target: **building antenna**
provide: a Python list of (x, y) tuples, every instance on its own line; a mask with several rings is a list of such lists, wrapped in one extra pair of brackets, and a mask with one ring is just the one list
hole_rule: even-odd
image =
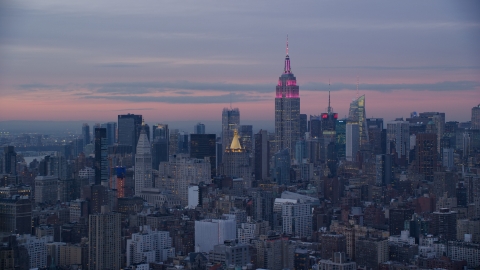
[(232, 111), (232, 93), (230, 90), (230, 108)]
[(287, 33), (286, 47), (286, 54), (287, 56), (289, 52), (288, 43), (288, 35)]
[(329, 92), (328, 107), (328, 113), (330, 114), (331, 113), (331, 109), (330, 96), (330, 78), (329, 81)]

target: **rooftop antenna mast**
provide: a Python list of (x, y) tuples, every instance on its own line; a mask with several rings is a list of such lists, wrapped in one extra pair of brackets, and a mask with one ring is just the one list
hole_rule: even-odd
[(331, 108), (330, 97), (330, 78), (329, 81), (329, 92), (328, 107), (327, 112), (330, 114), (332, 110)]
[(288, 35), (287, 33), (286, 47), (286, 55), (288, 55)]

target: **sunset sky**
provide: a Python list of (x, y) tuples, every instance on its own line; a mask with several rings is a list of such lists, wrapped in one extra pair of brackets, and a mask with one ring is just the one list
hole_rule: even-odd
[(441, 111), (446, 113), (447, 120), (469, 121), (472, 107), (480, 103), (480, 1), (211, 1), (207, 0), (197, 1), (43, 1), (1, 1), (0, 10), (0, 120), (116, 121), (118, 114), (130, 113), (141, 114), (150, 122), (199, 121), (221, 121), (222, 108), (231, 106), (240, 108), (242, 124), (251, 121), (273, 121), (275, 86), (283, 70), (286, 37), (288, 33), (292, 70), (300, 87), (301, 113), (316, 114), (324, 112), (328, 104), (328, 89), (332, 91), (332, 108), (342, 116), (347, 115), (349, 103), (357, 96), (356, 85), (358, 75), (360, 95), (366, 94), (367, 117), (382, 117), (387, 121), (400, 117), (408, 117), (411, 111)]

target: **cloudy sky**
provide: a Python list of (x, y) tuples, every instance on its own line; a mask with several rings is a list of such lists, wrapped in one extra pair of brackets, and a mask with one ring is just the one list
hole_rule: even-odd
[(472, 106), (480, 104), (480, 1), (208, 1), (164, 1), (43, 1), (1, 1), (0, 10), (0, 120), (68, 120), (115, 121), (118, 114), (129, 113), (142, 114), (148, 122), (199, 121), (220, 121), (222, 108), (231, 106), (240, 108), (242, 123), (246, 124), (250, 121), (273, 121), (275, 85), (283, 70), (286, 37), (288, 33), (292, 68), (300, 88), (302, 113), (317, 114), (325, 111), (328, 101), (328, 89), (332, 91), (332, 107), (342, 116), (347, 114), (350, 101), (357, 96), (356, 84), (358, 76), (360, 95), (366, 94), (367, 117), (382, 117), (386, 120), (408, 116), (411, 111), (445, 111), (447, 120), (469, 121)]

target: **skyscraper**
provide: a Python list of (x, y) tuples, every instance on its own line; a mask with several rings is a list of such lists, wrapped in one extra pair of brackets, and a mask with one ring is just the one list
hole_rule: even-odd
[(102, 124), (101, 123), (101, 127), (106, 129), (107, 139), (107, 144), (109, 145), (113, 145), (116, 141), (116, 135), (117, 123), (115, 122), (110, 122)]
[(152, 126), (153, 131), (152, 144), (152, 169), (158, 170), (158, 165), (159, 167), (160, 162), (164, 162), (168, 161), (169, 155), (169, 134), (168, 125), (161, 124), (157, 124)]
[(362, 96), (352, 101), (350, 105), (349, 114), (349, 119), (348, 119), (350, 123), (354, 123), (358, 125), (359, 141), (359, 150), (363, 149), (367, 146), (369, 142), (367, 124), (366, 120), (365, 101), (365, 95)]
[(235, 129), (234, 136), (230, 145), (224, 152), (223, 157), (220, 173), (224, 175), (229, 176), (233, 178), (243, 178), (246, 187), (251, 187), (251, 180), (252, 169), (250, 164), (250, 160), (248, 151), (244, 147), (243, 149), (240, 143), (238, 133)]
[(194, 134), (205, 134), (205, 125), (199, 122), (200, 123), (197, 123), (194, 127)]
[(89, 249), (88, 253), (89, 263), (89, 269), (95, 270), (106, 269), (121, 269), (121, 213), (108, 212), (108, 207), (104, 206), (102, 208), (102, 213), (98, 214), (89, 215)]
[(409, 127), (410, 125), (408, 121), (399, 120), (395, 120), (387, 123), (387, 154), (393, 153), (391, 145), (392, 147), (393, 145), (398, 159), (407, 160), (409, 155), (410, 146), (410, 142)]
[(216, 134), (190, 134), (190, 158), (203, 159), (207, 156), (210, 160), (212, 179), (216, 174)]
[(3, 173), (6, 174), (16, 175), (17, 155), (14, 149), (14, 146), (6, 146), (4, 147), (3, 166)]
[(437, 165), (437, 141), (436, 134), (430, 133), (419, 133), (416, 137), (416, 161), (418, 172), (425, 175), (425, 179), (429, 181), (433, 181), (434, 177), (434, 173), (436, 169)]
[(355, 123), (347, 123), (346, 126), (346, 151), (346, 160), (349, 161), (356, 161), (357, 152), (361, 149), (360, 148), (358, 137), (360, 133), (359, 132), (359, 125)]
[(136, 151), (135, 160), (135, 195), (140, 195), (140, 194), (144, 188), (153, 188), (152, 171), (152, 158), (150, 144), (145, 130), (142, 128), (139, 138)]
[(86, 146), (86, 145), (91, 143), (90, 134), (90, 128), (88, 124), (86, 123), (84, 123), (82, 127), (82, 133), (83, 141), (83, 145)]
[(132, 146), (132, 151), (135, 152), (135, 148), (138, 141), (138, 138), (140, 134), (142, 122), (142, 115), (129, 114), (125, 115), (118, 115), (118, 144), (123, 145), (128, 145)]
[(294, 158), (294, 149), (296, 141), (300, 138), (300, 104), (299, 87), (296, 83), (296, 78), (291, 70), (289, 54), (288, 53), (288, 37), (287, 40), (287, 47), (283, 73), (279, 78), (276, 88), (275, 107), (275, 152), (279, 152), (280, 150), (289, 149), (290, 156)]
[(471, 125), (471, 129), (480, 129), (480, 104), (478, 104), (478, 105), (472, 108)]
[(290, 183), (290, 172), (291, 160), (290, 156), (289, 151), (288, 149), (283, 149), (275, 154), (273, 158), (273, 168), (271, 168), (271, 175), (274, 181), (275, 182), (279, 185), (289, 185)]
[(268, 132), (265, 130), (260, 130), (255, 136), (255, 150), (254, 157), (255, 167), (254, 165), (255, 180), (264, 180), (268, 177), (269, 163), (269, 157), (268, 153), (269, 151), (268, 136)]
[(234, 134), (234, 130), (238, 129), (238, 127), (240, 124), (240, 113), (238, 108), (231, 109), (225, 108), (224, 108), (222, 112), (222, 146), (224, 151), (230, 144), (233, 138)]
[(106, 128), (95, 128), (95, 184), (98, 185), (108, 182), (108, 162), (107, 158), (108, 154), (107, 133)]

